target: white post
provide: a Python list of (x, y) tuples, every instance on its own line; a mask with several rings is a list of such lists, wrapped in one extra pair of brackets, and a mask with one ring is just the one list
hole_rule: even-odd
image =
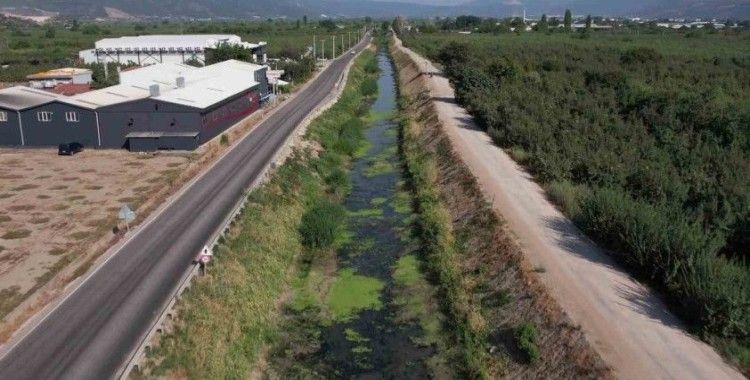
[(101, 147), (101, 143), (100, 126), (98, 112), (99, 111), (95, 111), (96, 124), (97, 130), (97, 135), (98, 143), (99, 147)]
[(23, 146), (25, 145), (25, 141), (24, 137), (23, 128), (22, 122), (21, 113), (20, 111), (17, 111), (17, 115), (19, 123), (19, 127), (21, 140), (21, 145)]

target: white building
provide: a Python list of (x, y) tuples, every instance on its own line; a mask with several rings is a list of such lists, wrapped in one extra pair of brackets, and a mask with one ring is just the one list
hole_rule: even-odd
[(92, 81), (92, 71), (88, 69), (78, 68), (60, 68), (36, 73), (26, 76), (30, 87), (40, 89), (46, 89), (53, 88), (61, 84), (74, 84), (79, 85), (90, 84)]
[(121, 64), (135, 64), (143, 66), (159, 63), (183, 63), (194, 60), (205, 64), (207, 50), (213, 49), (223, 44), (228, 44), (241, 46), (252, 51), (256, 62), (265, 63), (267, 58), (266, 51), (266, 42), (250, 43), (242, 41), (238, 35), (220, 34), (212, 35), (206, 34), (198, 35), (156, 35), (128, 36), (116, 38), (108, 38), (97, 41), (94, 49), (79, 51), (79, 58), (86, 64), (115, 62)]

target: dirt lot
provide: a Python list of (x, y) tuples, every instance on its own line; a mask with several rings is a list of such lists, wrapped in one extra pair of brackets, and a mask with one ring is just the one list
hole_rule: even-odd
[(0, 149), (0, 317), (4, 317), (28, 295), (36, 290), (69, 264), (75, 262), (85, 263), (84, 259), (101, 252), (118, 233), (118, 211), (123, 205), (127, 205), (137, 213), (153, 202), (153, 198), (174, 184), (178, 177), (197, 156), (193, 154), (135, 154), (124, 151), (102, 151), (88, 150), (71, 157), (58, 156), (55, 149)]

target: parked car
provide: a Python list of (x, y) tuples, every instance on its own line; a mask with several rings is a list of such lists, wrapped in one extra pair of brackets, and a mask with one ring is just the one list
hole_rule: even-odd
[(60, 144), (58, 147), (58, 154), (61, 155), (73, 155), (82, 151), (83, 151), (83, 145), (77, 142), (72, 142), (70, 143), (64, 144)]

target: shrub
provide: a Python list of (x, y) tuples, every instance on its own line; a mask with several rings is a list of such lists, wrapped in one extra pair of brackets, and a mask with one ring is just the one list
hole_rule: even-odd
[(369, 74), (374, 74), (379, 72), (379, 68), (377, 60), (373, 59), (369, 60), (368, 60), (364, 67), (365, 72)]
[(356, 153), (360, 146), (363, 138), (363, 122), (358, 118), (353, 117), (348, 120), (340, 127), (337, 142), (335, 146), (336, 151), (352, 156)]
[(537, 362), (540, 358), (541, 354), (536, 342), (537, 340), (537, 333), (535, 325), (530, 322), (523, 322), (517, 329), (515, 334), (516, 344), (519, 350), (523, 352), (528, 363), (533, 364)]
[(575, 218), (580, 213), (580, 203), (584, 195), (585, 188), (575, 185), (568, 181), (554, 181), (545, 185), (546, 192), (551, 201), (560, 207), (563, 212), (571, 218)]
[(350, 187), (349, 176), (342, 168), (336, 167), (330, 174), (325, 177), (325, 183), (329, 188), (331, 193), (337, 196), (341, 197), (345, 195), (349, 192)]
[(23, 49), (27, 49), (31, 47), (31, 45), (28, 41), (24, 40), (16, 40), (18, 41), (14, 41), (9, 44), (10, 49), (17, 50)]
[(302, 242), (306, 247), (314, 249), (327, 248), (333, 245), (344, 221), (346, 214), (344, 208), (340, 205), (327, 200), (324, 200), (314, 205), (303, 214), (300, 225), (299, 230)]
[(640, 64), (658, 62), (661, 58), (661, 54), (652, 48), (646, 47), (635, 47), (637, 48), (632, 48), (626, 51), (622, 54), (620, 59), (623, 64)]
[(376, 79), (371, 78), (367, 78), (369, 79), (364, 80), (360, 86), (360, 93), (365, 96), (367, 96), (367, 97), (376, 95), (378, 90), (378, 87)]
[(229, 143), (229, 138), (226, 134), (222, 134), (220, 138), (220, 141), (221, 145), (228, 145)]

